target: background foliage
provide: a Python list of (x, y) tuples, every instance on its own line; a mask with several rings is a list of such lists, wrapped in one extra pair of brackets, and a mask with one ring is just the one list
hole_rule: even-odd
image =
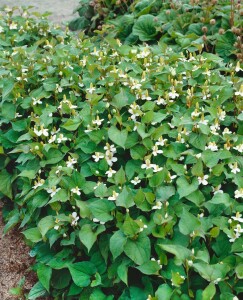
[[(136, 44), (144, 42), (151, 44), (159, 42), (164, 43), (171, 46), (175, 52), (185, 49), (189, 51), (198, 51), (204, 44), (204, 51), (217, 54), (226, 59), (237, 53), (239, 59), (243, 59), (242, 46), (242, 12), (240, 2), (230, 0), (226, 1), (203, 0), (203, 1), (190, 0), (176, 1), (145, 0), (127, 1), (97, 1), (81, 0), (80, 5), (77, 10), (81, 16), (70, 22), (69, 26), (71, 30), (84, 30), (90, 34), (97, 33), (102, 36), (107, 35), (119, 39), (126, 44)], [(92, 11), (92, 13), (86, 13)]]
[(228, 55), (221, 57), (204, 51), (206, 44), (199, 48), (189, 43), (190, 52), (175, 51), (163, 41), (153, 46), (144, 45), (130, 46), (108, 36), (100, 44), (99, 37), (87, 38), (82, 34), (76, 36), (52, 26), (43, 18), (34, 19), (26, 10), (19, 16), (13, 16), (11, 10), (5, 10), (0, 16), (0, 57), (2, 68), (0, 72), (1, 103), (0, 194), (5, 201), (4, 215), (7, 222), (5, 232), (18, 224), (23, 231), (23, 235), (32, 248), (31, 255), (36, 258), (35, 268), (39, 281), (28, 294), (28, 299), (36, 299), (41, 296), (50, 295), (57, 299), (157, 299), (237, 300), (242, 294), (243, 261), (242, 256), (242, 213), (243, 183), (242, 179), (243, 125), (243, 87), (241, 66)]

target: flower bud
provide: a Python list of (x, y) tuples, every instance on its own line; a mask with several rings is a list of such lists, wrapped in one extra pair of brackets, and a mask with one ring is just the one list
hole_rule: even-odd
[(218, 32), (220, 35), (224, 34), (225, 32), (226, 31), (222, 28), (220, 28)]
[(211, 19), (210, 22), (211, 25), (215, 25), (216, 21), (215, 19)]
[(208, 30), (206, 26), (203, 26), (202, 28), (202, 32), (205, 33), (207, 33)]

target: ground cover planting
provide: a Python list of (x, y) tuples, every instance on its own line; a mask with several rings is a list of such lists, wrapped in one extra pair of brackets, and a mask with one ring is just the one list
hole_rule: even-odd
[[(26, 242), (31, 248), (30, 256), (36, 259), (34, 268), (39, 280), (25, 297), (31, 299), (48, 296), (59, 299), (181, 300), (237, 300), (242, 296), (243, 260), (242, 248), (243, 148), (243, 93), (242, 66), (236, 58), (239, 49), (232, 47), (227, 54), (209, 52), (202, 39), (198, 48), (193, 44), (173, 46), (162, 41), (153, 45), (142, 44), (130, 45), (108, 35), (88, 37), (83, 33), (74, 34), (49, 24), (44, 17), (35, 18), (26, 11), (15, 17), (10, 9), (0, 14), (0, 88), (1, 94), (0, 127), (0, 195), (4, 202), (5, 233), (15, 226), (20, 227)], [(228, 32), (237, 40), (237, 36), (229, 28)]]

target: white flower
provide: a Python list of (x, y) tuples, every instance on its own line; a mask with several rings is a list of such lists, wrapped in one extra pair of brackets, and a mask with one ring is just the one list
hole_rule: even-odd
[(201, 177), (198, 177), (199, 184), (206, 185), (208, 184), (208, 181), (207, 180), (209, 176), (207, 175), (205, 175)]
[(93, 84), (91, 83), (89, 88), (87, 88), (87, 90), (90, 94), (94, 94), (92, 93), (96, 90), (94, 86), (93, 88)]
[(77, 223), (79, 219), (79, 216), (77, 216), (77, 212), (73, 212), (71, 216), (72, 221), (71, 222), (72, 227), (73, 226), (77, 226)]
[(57, 138), (57, 142), (60, 143), (64, 141), (67, 141), (68, 139), (66, 136), (65, 138), (63, 134), (59, 134), (59, 137)]
[(131, 89), (134, 90), (135, 89), (139, 90), (142, 85), (137, 81), (139, 80), (135, 80), (133, 79), (131, 83)]
[(155, 172), (155, 173), (160, 171), (164, 168), (157, 166), (159, 165), (154, 164), (153, 167), (153, 172)]
[(34, 184), (33, 189), (36, 189), (41, 186), (45, 183), (45, 180), (44, 179), (40, 179), (39, 177), (38, 181), (35, 181)]
[(223, 135), (228, 134), (232, 134), (232, 132), (227, 128), (225, 128), (223, 132)]
[(235, 229), (233, 230), (237, 233), (242, 233), (243, 231), (243, 227), (242, 229), (240, 224), (237, 224)]
[(212, 188), (213, 190), (214, 195), (216, 195), (218, 193), (223, 193), (223, 190), (221, 190), (221, 184), (217, 186)]
[(108, 201), (109, 200), (115, 201), (119, 195), (119, 193), (117, 193), (114, 191), (113, 190), (112, 196), (108, 197)]
[(240, 168), (239, 170), (238, 165), (236, 161), (234, 164), (230, 163), (229, 166), (230, 168), (232, 173), (236, 174), (236, 173), (240, 172)]
[(38, 104), (42, 104), (42, 101), (40, 99), (32, 98), (33, 104), (34, 106)]
[(77, 160), (75, 158), (71, 158), (69, 155), (68, 160), (69, 161), (66, 161), (67, 168), (68, 167), (73, 169), (74, 168), (73, 165), (77, 163)]
[(235, 198), (243, 198), (243, 188), (239, 188), (241, 189), (235, 191)]
[(210, 142), (209, 141), (208, 146), (205, 146), (205, 150), (210, 149), (208, 150), (214, 151), (218, 151), (218, 147), (215, 142)]
[(100, 126), (104, 120), (105, 119), (100, 119), (98, 115), (95, 120), (92, 120), (92, 122), (95, 126), (95, 124), (98, 126)]
[(241, 153), (243, 153), (243, 143), (240, 144), (232, 148), (234, 149)]
[(48, 141), (49, 144), (54, 143), (56, 139), (56, 135), (52, 135)]
[(154, 164), (151, 164), (150, 160), (148, 159), (146, 159), (145, 162), (145, 164), (142, 164), (141, 167), (143, 169), (149, 169), (154, 167)]
[(71, 189), (71, 192), (78, 195), (82, 195), (81, 194), (80, 190), (77, 185), (76, 187)]
[(199, 122), (199, 124), (202, 124), (207, 125), (209, 121), (209, 120), (202, 118)]
[(210, 129), (212, 134), (217, 135), (218, 135), (217, 129), (218, 131), (220, 128), (219, 124), (217, 123), (216, 123), (212, 125), (211, 124)]
[(135, 185), (139, 184), (141, 181), (139, 178), (140, 177), (135, 177), (132, 181), (131, 179), (131, 183)]
[(229, 242), (234, 243), (232, 242), (236, 242), (234, 241), (240, 237), (240, 233), (237, 232), (230, 235), (226, 235), (230, 238), (229, 241)]
[(95, 154), (91, 156), (93, 157), (95, 162), (97, 162), (101, 159), (104, 158), (104, 154), (100, 152), (95, 152)]
[(156, 205), (153, 206), (152, 209), (153, 210), (161, 209), (162, 205), (162, 204), (159, 200), (158, 202), (157, 200)]
[(169, 141), (167, 139), (163, 139), (163, 138), (161, 135), (156, 143), (156, 145), (160, 146), (164, 146), (166, 142), (167, 141)]
[(108, 143), (106, 143), (106, 147), (105, 145), (104, 150), (106, 150), (107, 153), (112, 152), (112, 153), (116, 153), (116, 149), (114, 145), (113, 144), (111, 145)]
[(191, 116), (192, 118), (200, 116), (201, 112), (199, 112), (196, 108), (191, 114)]
[(59, 230), (60, 225), (59, 227), (59, 225), (55, 225), (54, 228), (55, 230)]
[(113, 156), (113, 152), (111, 152), (108, 150), (107, 149), (105, 158), (109, 166), (112, 166), (114, 162), (116, 162), (118, 159), (117, 158)]
[[(236, 72), (243, 71), (243, 70), (240, 66), (240, 61), (238, 61), (236, 65), (235, 70)], [(233, 298), (233, 300), (234, 300), (234, 299)]]
[(136, 120), (136, 117), (140, 116), (138, 115), (140, 114), (136, 111), (140, 109), (139, 105), (137, 105), (134, 101), (134, 103), (130, 105), (130, 109), (128, 111), (131, 115), (131, 119), (134, 120)]
[(154, 102), (158, 105), (166, 105), (166, 103), (165, 99), (164, 99), (159, 96), (157, 100)]
[(17, 112), (15, 114), (15, 118), (22, 117), (22, 115)]
[(116, 171), (111, 169), (110, 167), (109, 170), (104, 174), (108, 174), (107, 175), (110, 179), (113, 175), (114, 173), (115, 175)]
[(220, 109), (217, 115), (218, 115), (219, 119), (219, 120), (223, 121), (224, 120), (226, 116), (226, 112)]
[(12, 30), (17, 29), (17, 23), (12, 22), (9, 26), (9, 29)]
[(236, 296), (234, 296), (232, 300), (238, 300), (240, 299)]
[(170, 94), (168, 94), (171, 99), (175, 99), (175, 98), (179, 97), (179, 94), (176, 92), (174, 87), (172, 87), (171, 92), (168, 93)]
[(153, 146), (152, 149), (153, 150), (152, 154), (155, 156), (159, 155), (157, 154), (162, 154), (163, 152), (163, 151), (158, 149), (158, 145), (157, 144)]
[(60, 188), (56, 188), (56, 186), (52, 186), (54, 187), (48, 188), (46, 190), (50, 195), (52, 197), (60, 190), (62, 189)]
[(236, 212), (236, 216), (234, 217), (232, 217), (232, 219), (241, 223), (243, 223), (243, 218), (241, 218), (242, 216), (243, 215), (238, 212)]
[(39, 136), (43, 135), (47, 137), (48, 135), (49, 137), (48, 129), (45, 129), (43, 124), (42, 126), (41, 124), (40, 129), (39, 131), (36, 127), (35, 125), (34, 128), (34, 133), (38, 136)]
[(56, 172), (54, 173), (59, 174), (62, 170), (62, 166), (58, 166)]
[(102, 225), (106, 223), (104, 222), (103, 222), (96, 218), (91, 219), (93, 220), (93, 222), (102, 224)]
[(146, 89), (145, 94), (142, 94), (141, 99), (143, 100), (147, 100), (148, 101), (152, 100), (152, 99), (149, 95), (147, 90)]
[(138, 55), (137, 53), (137, 58), (144, 58), (148, 56), (149, 56), (150, 52), (148, 48), (144, 48)]
[(243, 97), (243, 84), (242, 84), (239, 90), (240, 91), (235, 92), (235, 95), (238, 96), (239, 96)]
[(213, 281), (214, 283), (215, 284), (219, 284), (217, 283), (221, 281), (221, 278), (218, 278)]

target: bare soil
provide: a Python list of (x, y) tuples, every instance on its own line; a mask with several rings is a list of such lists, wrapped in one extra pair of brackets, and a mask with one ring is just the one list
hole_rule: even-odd
[(16, 287), (18, 283), (21, 278), (25, 277), (25, 283), (23, 289), (24, 293), (30, 290), (37, 280), (35, 273), (31, 269), (31, 265), (33, 264), (34, 260), (28, 255), (29, 249), (24, 243), (22, 239), (21, 233), (16, 229), (15, 229), (3, 236), (4, 222), (3, 224), (1, 208), (0, 206), (0, 300), (7, 300), (18, 299), (9, 293), (9, 289)]

